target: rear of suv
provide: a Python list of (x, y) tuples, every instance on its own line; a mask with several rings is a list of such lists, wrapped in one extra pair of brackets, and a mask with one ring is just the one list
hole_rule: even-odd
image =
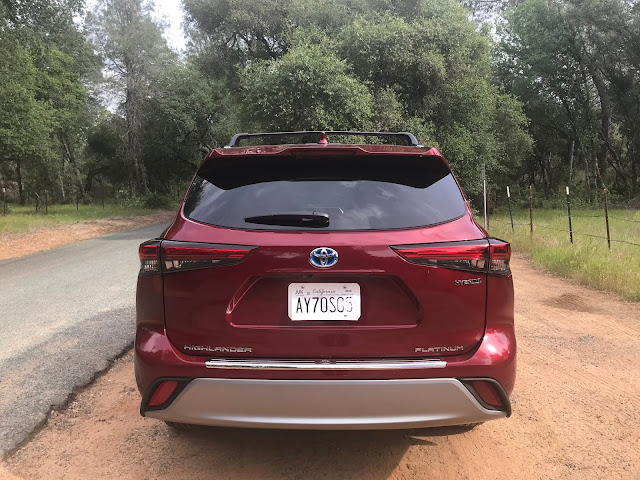
[[(286, 134), (237, 134), (226, 148), (213, 150), (198, 169), (175, 220), (162, 236), (140, 245), (141, 270), (138, 278), (135, 374), (142, 397), (141, 414), (173, 423), (247, 427), (340, 429), (363, 428), (401, 428), (469, 424), (510, 416), (509, 396), (515, 382), (516, 348), (513, 320), (513, 285), (509, 266), (510, 244), (490, 237), (475, 221), (449, 165), (435, 148), (422, 147), (410, 133), (292, 132), (314, 143), (254, 145), (259, 137), (273, 143)], [(329, 143), (328, 138), (344, 139), (347, 135), (375, 136), (407, 145)]]

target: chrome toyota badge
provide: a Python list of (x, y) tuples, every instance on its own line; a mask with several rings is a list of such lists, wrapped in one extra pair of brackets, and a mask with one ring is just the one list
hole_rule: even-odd
[(310, 263), (314, 266), (320, 268), (327, 268), (332, 266), (336, 264), (338, 260), (338, 253), (334, 249), (326, 247), (320, 247), (313, 250), (310, 254)]

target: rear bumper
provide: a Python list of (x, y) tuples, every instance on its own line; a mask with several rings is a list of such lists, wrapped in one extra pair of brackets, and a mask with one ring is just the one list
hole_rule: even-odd
[(144, 416), (172, 422), (220, 426), (302, 429), (366, 429), (417, 428), (482, 422), (507, 416), (507, 412), (485, 408), (459, 379), (451, 378), (368, 380), (273, 380), (217, 378), (197, 378), (190, 381), (165, 409), (144, 411)]
[[(145, 416), (173, 422), (226, 426), (315, 429), (352, 429), (413, 428), (474, 423), (505, 417), (510, 413), (509, 395), (513, 389), (516, 375), (516, 343), (512, 319), (505, 316), (505, 322), (497, 322), (486, 330), (482, 341), (475, 350), (462, 355), (415, 359), (318, 359), (314, 360), (243, 358), (214, 359), (205, 356), (185, 355), (171, 344), (162, 325), (139, 324), (136, 333), (134, 364), (138, 387), (143, 396), (140, 412)], [(500, 408), (493, 408), (482, 400), (474, 389), (466, 387), (477, 380), (491, 383), (500, 398)], [(164, 404), (149, 407), (150, 399), (158, 385), (165, 380), (177, 381), (180, 388)]]

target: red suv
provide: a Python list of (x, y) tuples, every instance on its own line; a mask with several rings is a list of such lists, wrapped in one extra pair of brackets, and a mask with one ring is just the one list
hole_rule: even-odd
[[(279, 428), (330, 429), (400, 428), (471, 424), (509, 416), (516, 368), (513, 297), (509, 244), (490, 237), (475, 221), (449, 165), (436, 149), (424, 147), (409, 133), (329, 132), (291, 132), (235, 135), (227, 147), (211, 151), (197, 171), (174, 222), (161, 237), (141, 244), (139, 252), (141, 264), (137, 290), (137, 321), (135, 345), (135, 374), (142, 397), (141, 414), (178, 426), (182, 424)], [(329, 143), (327, 137), (343, 140), (349, 135), (382, 137), (387, 144)], [(254, 146), (258, 137), (269, 143), (297, 135), (299, 143)]]

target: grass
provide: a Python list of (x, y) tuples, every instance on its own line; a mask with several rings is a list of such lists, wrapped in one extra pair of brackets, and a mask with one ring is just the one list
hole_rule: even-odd
[(54, 226), (63, 223), (72, 223), (85, 220), (113, 217), (128, 217), (149, 214), (159, 211), (135, 207), (130, 207), (106, 203), (104, 208), (100, 205), (80, 205), (76, 211), (76, 205), (57, 205), (49, 206), (47, 216), (42, 212), (35, 213), (35, 206), (21, 206), (11, 205), (10, 212), (3, 216), (0, 205), (0, 234), (26, 231)]
[[(524, 253), (531, 257), (534, 264), (556, 274), (576, 280), (585, 285), (619, 294), (623, 299), (631, 301), (640, 301), (640, 245), (634, 245), (613, 241), (618, 240), (640, 244), (640, 210), (610, 210), (611, 251), (607, 247), (604, 211), (589, 209), (572, 209), (573, 246), (570, 242), (567, 213), (566, 209), (549, 209), (533, 211), (534, 233), (530, 236), (529, 221), (529, 211), (514, 211), (515, 232), (512, 233), (508, 211), (496, 213), (490, 217), (490, 234), (511, 242), (514, 251)], [(584, 234), (592, 235), (605, 238), (595, 238)]]

